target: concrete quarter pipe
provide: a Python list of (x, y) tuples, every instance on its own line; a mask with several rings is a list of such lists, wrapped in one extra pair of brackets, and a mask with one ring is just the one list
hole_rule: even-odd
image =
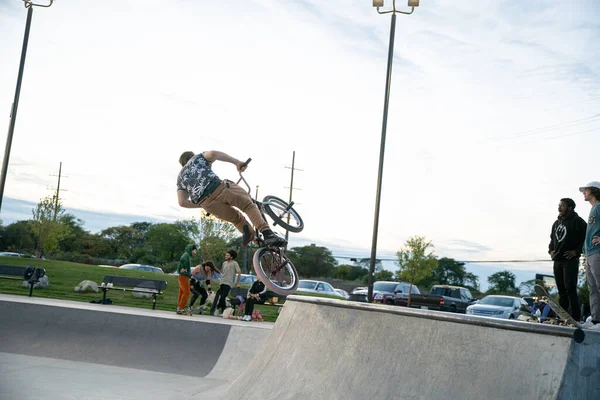
[(600, 399), (600, 333), (589, 331), (574, 341), (575, 329), (569, 328), (385, 306), (296, 296), (289, 296), (276, 324), (231, 322), (207, 316), (180, 317), (168, 312), (0, 295), (0, 398), (73, 399), (127, 398), (240, 399), (493, 399)]

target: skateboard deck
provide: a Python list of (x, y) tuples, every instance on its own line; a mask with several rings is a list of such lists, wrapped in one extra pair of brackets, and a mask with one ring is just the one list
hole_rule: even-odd
[(538, 297), (542, 298), (550, 307), (564, 322), (564, 323), (573, 327), (580, 327), (579, 323), (572, 318), (569, 313), (556, 302), (547, 292), (541, 285), (535, 284), (534, 288)]

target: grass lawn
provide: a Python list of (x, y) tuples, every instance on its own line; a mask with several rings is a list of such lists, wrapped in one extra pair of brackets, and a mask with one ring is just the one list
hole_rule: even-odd
[[(49, 280), (49, 288), (36, 288), (32, 291), (34, 297), (50, 298), (86, 302), (102, 299), (102, 292), (94, 293), (78, 293), (73, 290), (82, 280), (90, 280), (100, 284), (105, 275), (123, 276), (161, 280), (167, 281), (167, 289), (157, 298), (156, 309), (171, 311), (175, 311), (177, 304), (178, 284), (176, 275), (152, 273), (148, 272), (107, 267), (52, 260), (43, 260), (13, 257), (0, 257), (0, 264), (20, 266), (34, 265), (45, 269)], [(116, 290), (109, 290), (106, 297), (111, 299), (115, 305), (152, 309), (152, 299), (138, 298), (134, 297), (131, 292), (123, 292)], [(22, 288), (22, 281), (0, 279), (0, 293), (29, 296), (29, 288)], [(278, 307), (259, 305), (255, 306), (260, 311), (266, 321), (274, 322), (277, 318)]]

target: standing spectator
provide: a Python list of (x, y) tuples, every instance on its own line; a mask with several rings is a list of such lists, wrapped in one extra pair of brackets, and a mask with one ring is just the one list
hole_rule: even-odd
[[(195, 267), (192, 271), (192, 275), (190, 279), (190, 288), (192, 295), (189, 306), (190, 310), (192, 310), (193, 306), (197, 299), (201, 296), (200, 307), (200, 314), (205, 310), (204, 305), (208, 297), (208, 293), (211, 289), (211, 278), (214, 272), (218, 272), (212, 261), (209, 260)], [(205, 282), (207, 286), (205, 290), (204, 286)]]
[(244, 317), (240, 320), (245, 321), (252, 321), (252, 314), (254, 310), (254, 305), (257, 303), (264, 303), (266, 299), (266, 287), (262, 281), (258, 280), (252, 284), (250, 289), (248, 290), (247, 299), (245, 303), (245, 310)]
[(583, 249), (587, 226), (585, 221), (574, 211), (576, 206), (575, 202), (569, 198), (564, 198), (560, 200), (558, 208), (559, 215), (552, 227), (549, 246), (549, 253), (554, 263), (554, 274), (559, 294), (559, 304), (563, 308), (577, 321), (581, 319), (578, 295), (577, 290), (577, 284), (579, 268), (579, 262)]
[(591, 315), (591, 323), (584, 324), (584, 326), (593, 329), (600, 329), (600, 207), (599, 203), (600, 199), (600, 182), (594, 181), (579, 189), (583, 194), (584, 200), (589, 202), (592, 206), (589, 216), (584, 248), (584, 252), (586, 259), (586, 271), (589, 290), (589, 299)]
[[(241, 277), (241, 270), (238, 264), (235, 260), (237, 256), (237, 252), (232, 249), (225, 252), (225, 261), (222, 266), (222, 275), (220, 287), (216, 295), (211, 309), (211, 313), (216, 316), (223, 312), (226, 307), (226, 299), (232, 286), (240, 287)], [(237, 283), (234, 281), (237, 273)]]
[(190, 290), (191, 266), (191, 257), (196, 255), (197, 249), (196, 245), (192, 244), (186, 245), (186, 247), (184, 252), (181, 257), (177, 268), (179, 288), (178, 299), (177, 314), (191, 314), (191, 310), (189, 307), (186, 311), (186, 305), (190, 295)]

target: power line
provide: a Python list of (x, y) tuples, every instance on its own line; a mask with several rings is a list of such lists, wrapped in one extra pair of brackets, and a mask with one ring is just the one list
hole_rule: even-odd
[(504, 136), (498, 136), (486, 139), (477, 143), (479, 144), (483, 144), (491, 141), (504, 140), (508, 139), (524, 137), (555, 130), (573, 126), (576, 125), (583, 124), (600, 120), (600, 114), (596, 114), (585, 118), (565, 122), (540, 128), (524, 131), (519, 132)]
[[(526, 263), (549, 262), (553, 262), (553, 260), (545, 259), (535, 259), (533, 260), (456, 260), (454, 261), (467, 264), (482, 263), (496, 263), (500, 264), (505, 263)], [(357, 261), (361, 259), (366, 259), (367, 261), (368, 257), (359, 257), (345, 256), (331, 255), (337, 259), (348, 259), (351, 261)], [(398, 258), (378, 258), (378, 260), (383, 261), (398, 261)]]

